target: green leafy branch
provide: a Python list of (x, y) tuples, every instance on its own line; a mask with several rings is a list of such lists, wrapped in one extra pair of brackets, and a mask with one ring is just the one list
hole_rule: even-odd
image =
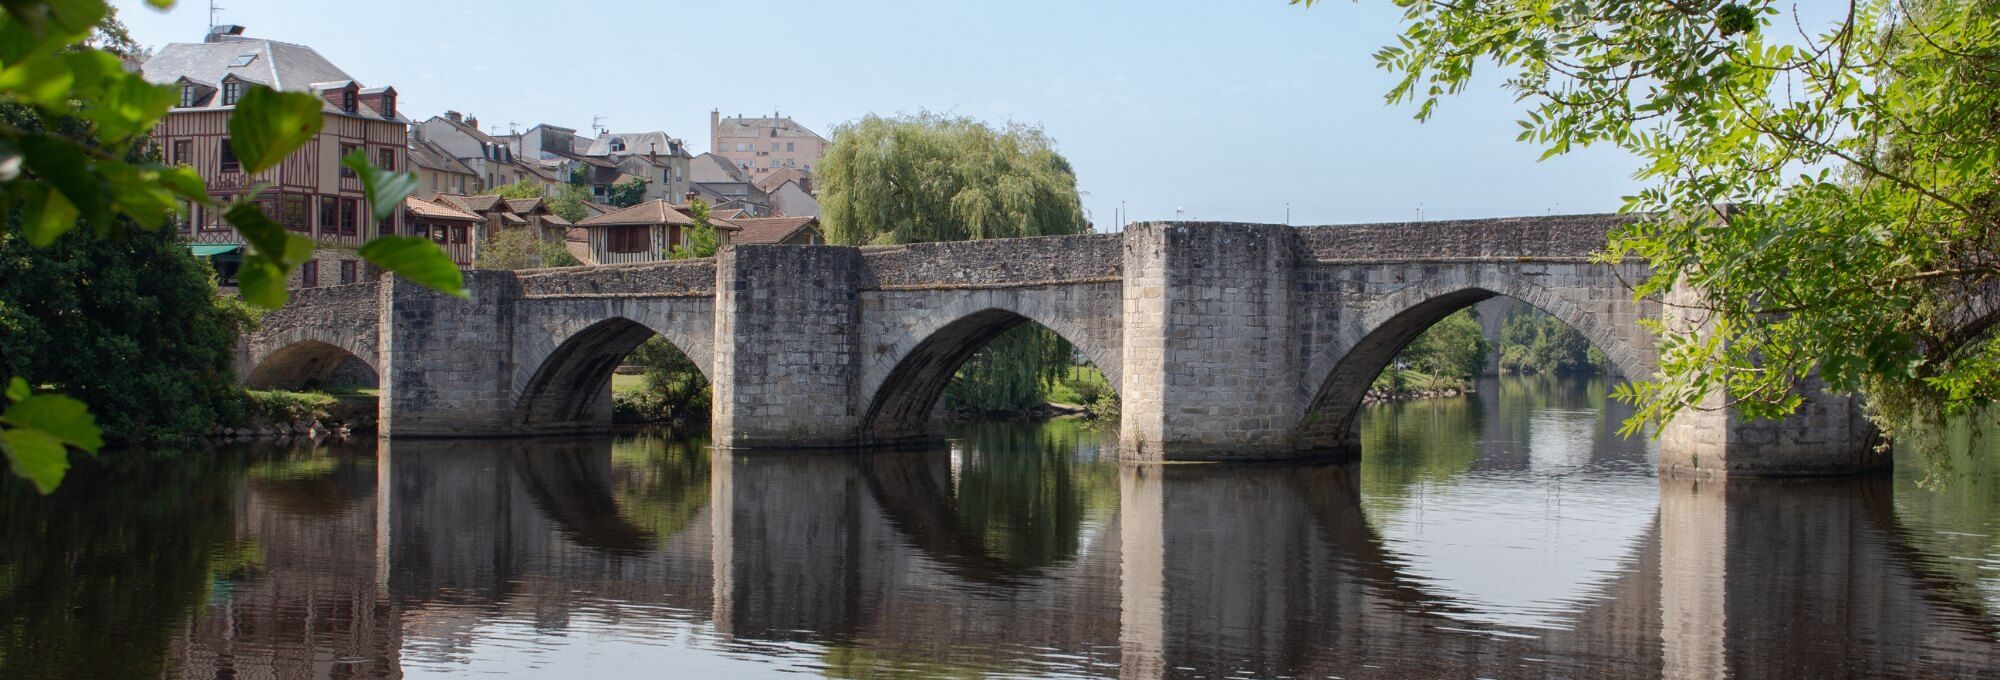
[[(87, 227), (96, 238), (116, 238), (124, 219), (152, 231), (186, 218), (191, 205), (217, 210), (249, 246), (238, 276), (243, 300), (270, 309), (286, 303), (285, 281), (292, 270), (310, 258), (315, 244), (268, 218), (254, 201), (268, 187), (260, 186), (226, 204), (211, 197), (194, 169), (139, 159), (141, 144), (179, 98), (174, 86), (149, 84), (140, 74), (126, 70), (119, 55), (90, 46), (88, 39), (111, 12), (103, 0), (5, 0), (0, 7), (0, 96), (32, 107), (46, 120), (79, 120), (88, 134), (73, 136), (0, 124), (0, 207), (21, 211), (24, 238), (41, 248), (73, 230)], [(7, 394), (13, 405), (0, 420), (0, 437), (15, 473), (33, 481), (44, 494), (55, 488), (67, 467), (63, 444), (94, 453), (103, 435), (82, 403), (59, 395), (29, 395), (25, 378), (15, 377)], [(244, 173), (253, 177), (275, 167), (319, 134), (324, 120), (322, 99), (309, 93), (282, 92), (259, 86), (245, 92), (229, 118), (230, 143)], [(373, 264), (419, 284), (464, 298), (463, 278), (446, 253), (426, 239), (386, 234), (363, 245), (359, 255)], [(390, 220), (416, 185), (415, 176), (376, 169), (359, 151), (341, 160), (360, 177), (376, 221)], [(171, 7), (171, 0), (149, 0), (157, 8)]]

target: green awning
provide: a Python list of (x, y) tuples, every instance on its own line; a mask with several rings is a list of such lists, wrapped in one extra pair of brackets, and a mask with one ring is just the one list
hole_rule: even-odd
[(210, 257), (238, 252), (244, 247), (240, 244), (199, 244), (188, 244), (192, 254), (199, 257)]

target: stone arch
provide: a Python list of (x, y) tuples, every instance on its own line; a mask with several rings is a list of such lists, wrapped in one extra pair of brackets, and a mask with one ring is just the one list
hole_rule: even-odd
[(332, 386), (350, 386), (373, 387), (380, 383), (374, 354), (355, 350), (360, 349), (318, 339), (295, 339), (267, 352), (250, 354), (247, 363), (248, 367), (242, 378), (243, 386), (259, 389), (286, 389), (290, 390), (319, 389)]
[(529, 355), (520, 368), (532, 371), (519, 384), (515, 407), (519, 422), (531, 429), (581, 429), (609, 424), (610, 411), (610, 384), (614, 371), (633, 350), (655, 335), (661, 335), (677, 348), (688, 354), (705, 378), (709, 377), (712, 369), (707, 360), (706, 348), (691, 347), (648, 325), (620, 315), (589, 323), (557, 341), (550, 339), (541, 344), (546, 348)]
[(1061, 289), (973, 291), (941, 307), (930, 309), (908, 322), (897, 324), (903, 331), (876, 346), (873, 358), (876, 367), (865, 375), (861, 393), (867, 404), (859, 426), (863, 441), (878, 444), (930, 438), (929, 420), (950, 379), (960, 366), (995, 337), (1019, 325), (1032, 322), (1050, 330), (1071, 343), (1083, 357), (1104, 373), (1115, 391), (1121, 385), (1119, 332), (1116, 311), (1106, 314), (1105, 301), (1065, 287)]
[(1364, 394), (1372, 382), (1403, 347), (1446, 316), (1493, 296), (1507, 296), (1541, 310), (1577, 330), (1625, 376), (1649, 376), (1654, 370), (1653, 358), (1634, 345), (1608, 321), (1550, 287), (1524, 280), (1524, 276), (1483, 271), (1469, 277), (1438, 277), (1398, 289), (1368, 305), (1350, 342), (1343, 343), (1335, 358), (1314, 362), (1304, 384), (1315, 390), (1298, 427), (1296, 445), (1306, 449), (1346, 449), (1355, 445), (1354, 424)]

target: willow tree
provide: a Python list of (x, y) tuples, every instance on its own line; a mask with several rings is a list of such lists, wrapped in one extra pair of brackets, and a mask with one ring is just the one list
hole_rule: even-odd
[[(822, 224), (829, 242), (840, 244), (884, 244), (1076, 234), (1086, 229), (1073, 169), (1040, 128), (1014, 123), (999, 129), (969, 118), (924, 113), (887, 118), (872, 115), (835, 127), (833, 143), (816, 169)], [(1026, 324), (995, 339), (962, 370), (946, 398), (950, 406), (972, 410), (1012, 410), (1039, 404), (1042, 381), (1055, 379), (1072, 356), (1067, 343), (1045, 328)]]

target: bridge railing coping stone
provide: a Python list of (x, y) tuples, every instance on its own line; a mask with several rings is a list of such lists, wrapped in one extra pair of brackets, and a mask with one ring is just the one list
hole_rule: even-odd
[(1118, 278), (1123, 270), (1121, 234), (1089, 234), (975, 241), (936, 242), (860, 248), (865, 265), (856, 283), (863, 289), (904, 288), (970, 284), (977, 285), (1054, 283), (1095, 281)]
[(715, 289), (716, 267), (714, 258), (696, 259), (626, 265), (530, 270), (518, 273), (524, 297), (532, 297), (620, 294), (641, 295), (712, 295)]
[(1578, 259), (1594, 257), (1605, 249), (1611, 231), (1640, 219), (1636, 216), (1616, 214), (1572, 215), (1298, 227), (1301, 259), (1307, 262), (1478, 259)]

